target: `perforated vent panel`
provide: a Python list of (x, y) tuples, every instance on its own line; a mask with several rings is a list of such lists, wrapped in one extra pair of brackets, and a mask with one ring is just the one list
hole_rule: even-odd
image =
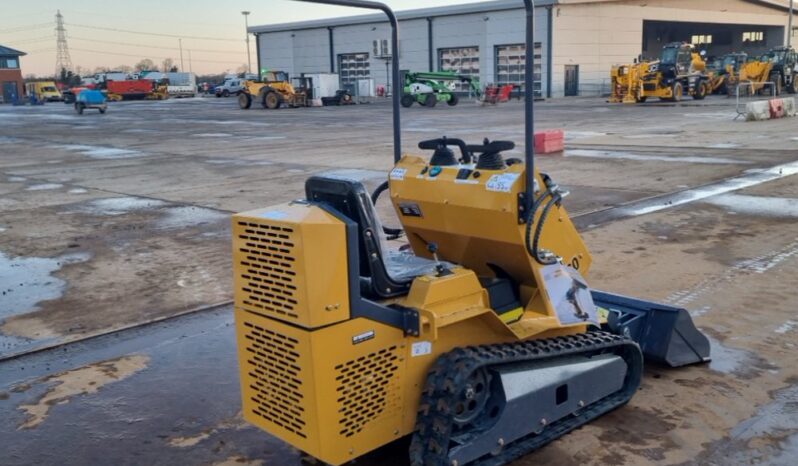
[(250, 223), (239, 221), (238, 225), (243, 228), (243, 232), (238, 234), (237, 248), (242, 254), (240, 261), (239, 273), (244, 283), (240, 286), (244, 294), (241, 304), (255, 311), (281, 318), (297, 319), (301, 299), (296, 282), (297, 271), (296, 264), (294, 232), (292, 228), (274, 225)]
[(391, 414), (400, 409), (399, 393), (397, 372), (399, 368), (399, 358), (396, 345), (347, 362), (335, 367), (340, 418), (339, 419), (340, 434), (346, 437), (350, 437), (360, 432), (366, 424), (377, 419), (383, 414)]
[(249, 378), (244, 380), (252, 391), (253, 395), (251, 399), (255, 404), (252, 413), (290, 432), (307, 439), (306, 425), (302, 389), (301, 368), (298, 363), (299, 353), (297, 347), (300, 341), (263, 328), (250, 322), (244, 322), (246, 345), (246, 362), (252, 365), (248, 374)]

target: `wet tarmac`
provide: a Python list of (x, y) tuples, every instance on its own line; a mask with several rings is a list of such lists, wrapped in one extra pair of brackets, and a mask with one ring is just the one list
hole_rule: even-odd
[[(302, 197), (304, 178), (333, 168), (378, 182), (390, 166), (390, 120), (386, 105), (265, 112), (239, 110), (232, 99), (188, 99), (181, 101), (126, 103), (112, 106), (107, 115), (78, 118), (68, 108), (48, 105), (41, 108), (0, 107), (0, 140), (8, 150), (0, 160), (0, 396), (0, 465), (165, 464), (294, 466), (300, 464), (300, 453), (241, 421), (234, 331), (229, 303), (231, 297), (229, 213)], [(793, 464), (798, 445), (795, 404), (798, 368), (793, 362), (796, 347), (795, 278), (798, 274), (798, 233), (795, 229), (798, 159), (792, 134), (795, 119), (752, 124), (733, 121), (734, 107), (716, 99), (676, 106), (609, 106), (595, 98), (540, 103), (540, 128), (565, 127), (569, 153), (538, 158), (540, 166), (573, 193), (565, 202), (595, 256), (589, 279), (594, 287), (688, 307), (699, 327), (713, 339), (712, 363), (674, 371), (648, 366), (642, 388), (630, 404), (513, 463), (517, 466), (548, 465)], [(480, 141), (485, 136), (522, 141), (521, 104), (404, 110), (404, 147), (413, 148), (419, 139), (444, 135)], [(406, 464), (407, 440), (394, 443), (357, 462), (366, 466)], [(20, 132), (29, 124), (47, 124), (48, 133)]]

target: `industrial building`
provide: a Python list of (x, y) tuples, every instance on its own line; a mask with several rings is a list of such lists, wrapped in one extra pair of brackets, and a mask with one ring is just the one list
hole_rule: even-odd
[(25, 53), (11, 48), (0, 45), (0, 103), (11, 103), (20, 98), (23, 94), (24, 89), (23, 84), (23, 79), (20, 67), (20, 57), (26, 55)]
[[(785, 0), (539, 0), (537, 4), (535, 66), (536, 90), (545, 97), (601, 94), (609, 89), (609, 71), (612, 64), (627, 63), (638, 57), (657, 58), (664, 44), (676, 41), (692, 43), (712, 57), (735, 51), (745, 51), (753, 56), (785, 43), (789, 9)], [(397, 14), (400, 21), (400, 63), (402, 69), (417, 71), (437, 71), (450, 70), (477, 77), (484, 84), (522, 84), (524, 77), (524, 13), (522, 0), (499, 0), (476, 3), (402, 11)], [(381, 14), (249, 27), (249, 31), (256, 36), (258, 69), (283, 70), (294, 76), (304, 73), (332, 72), (339, 74), (342, 86), (353, 85), (358, 79), (371, 78), (378, 85), (388, 85), (388, 65), (390, 58), (390, 26)]]

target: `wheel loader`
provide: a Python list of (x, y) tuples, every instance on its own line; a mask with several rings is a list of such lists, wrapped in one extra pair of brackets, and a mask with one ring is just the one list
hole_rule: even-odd
[[(676, 366), (709, 361), (709, 344), (685, 310), (592, 289), (586, 280), (593, 258), (564, 209), (565, 190), (534, 166), (534, 106), (531, 55), (526, 64), (524, 159), (510, 157), (514, 142), (484, 140), (475, 144), (444, 137), (419, 142), (420, 156), (401, 152), (400, 93), (392, 95), (394, 166), (372, 194), (351, 171), (317, 175), (306, 180), (306, 198), (232, 216), (236, 327), (244, 418), (323, 464), (342, 465), (400, 438), (410, 437), (408, 464), (415, 466), (503, 465), (628, 402), (640, 385), (644, 358), (663, 365)], [(399, 57), (397, 18), (384, 3), (354, 0), (303, 0), (308, 2), (379, 9), (386, 13), (392, 26), (393, 57)], [(384, 226), (374, 206), (381, 193), (388, 197), (402, 225), (399, 229)], [(527, 51), (532, 48), (533, 2), (525, 0)], [(398, 83), (398, 62), (393, 62), (392, 79)]]
[(239, 105), (241, 109), (250, 109), (254, 101), (258, 102), (266, 109), (277, 109), (284, 105), (291, 107), (302, 107), (307, 106), (307, 93), (303, 90), (296, 89), (291, 83), (288, 78), (288, 74), (281, 71), (271, 71), (264, 73), (261, 81), (255, 81), (249, 80), (245, 81), (243, 88), (238, 97)]
[(650, 97), (655, 97), (665, 101), (679, 101), (685, 96), (690, 96), (697, 100), (701, 100), (711, 93), (711, 86), (709, 78), (705, 72), (706, 65), (701, 54), (694, 52), (692, 46), (688, 44), (675, 42), (664, 46), (659, 60), (650, 62), (645, 61), (630, 65), (622, 65), (614, 66), (611, 71), (611, 95), (609, 102), (622, 103), (643, 103)]

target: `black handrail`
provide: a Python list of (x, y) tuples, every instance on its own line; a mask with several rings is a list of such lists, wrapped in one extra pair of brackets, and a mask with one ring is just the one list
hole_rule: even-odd
[(534, 78), (534, 15), (535, 7), (534, 0), (524, 0), (526, 12), (525, 65), (525, 78), (524, 82), (525, 90), (525, 158), (526, 184), (525, 211), (527, 215), (534, 216), (535, 212), (532, 211), (534, 196), (535, 160), (534, 159)]
[[(531, 210), (533, 205), (535, 176), (534, 129), (534, 21), (535, 4), (533, 0), (524, 0), (526, 12), (525, 65), (525, 165), (526, 172), (525, 203), (525, 210), (528, 215), (535, 215)], [(388, 16), (392, 29), (392, 75), (393, 87), (392, 91), (393, 113), (394, 162), (398, 162), (401, 157), (401, 139), (400, 100), (401, 88), (399, 68), (399, 42), (398, 21), (393, 11), (385, 4), (378, 2), (362, 0), (296, 0), (304, 2), (327, 4), (381, 10)]]
[(326, 4), (360, 8), (381, 10), (388, 16), (392, 29), (392, 80), (393, 85), (392, 94), (393, 118), (394, 158), (394, 163), (399, 162), (401, 155), (401, 134), (400, 111), (400, 97), (402, 86), (400, 82), (399, 61), (399, 43), (398, 22), (394, 13), (391, 8), (384, 4), (379, 2), (360, 0), (297, 0), (302, 2)]

